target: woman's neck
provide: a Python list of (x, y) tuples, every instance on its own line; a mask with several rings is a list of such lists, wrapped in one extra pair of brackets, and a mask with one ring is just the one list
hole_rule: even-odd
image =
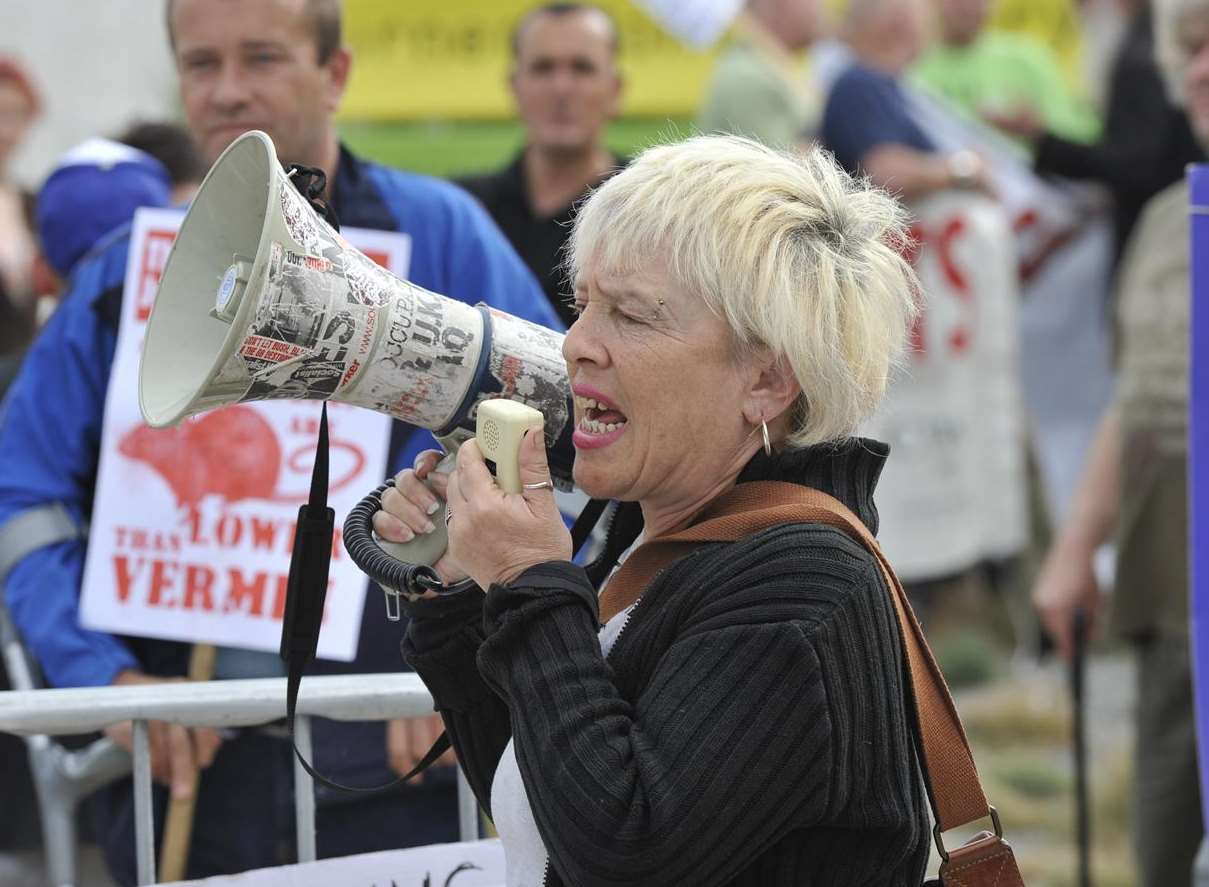
[(734, 486), (740, 473), (759, 449), (760, 443), (750, 440), (735, 455), (725, 469), (717, 474), (718, 479), (688, 494), (679, 494), (673, 497), (658, 497), (639, 501), (643, 516), (644, 528), (644, 539), (649, 540), (685, 529), (692, 524), (695, 517), (713, 501)]

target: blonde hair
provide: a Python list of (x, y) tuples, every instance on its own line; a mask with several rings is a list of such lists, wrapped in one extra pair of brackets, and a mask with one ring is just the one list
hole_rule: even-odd
[(801, 447), (849, 437), (876, 406), (901, 355), (917, 310), (918, 279), (901, 253), (908, 239), (905, 212), (894, 198), (841, 170), (829, 153), (819, 148), (790, 155), (735, 136), (700, 136), (678, 143), (649, 148), (620, 173), (602, 184), (580, 208), (568, 247), (567, 264), (572, 281), (584, 269), (621, 274), (658, 261), (682, 289), (697, 295), (730, 326), (741, 355), (764, 347), (785, 360), (803, 389), (790, 413), (789, 447)]

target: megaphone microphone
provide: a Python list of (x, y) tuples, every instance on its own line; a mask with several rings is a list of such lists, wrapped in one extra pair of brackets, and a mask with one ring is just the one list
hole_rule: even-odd
[[(160, 428), (199, 412), (235, 403), (275, 399), (333, 400), (374, 410), (431, 431), (449, 451), (474, 434), (479, 405), (490, 398), (506, 398), (540, 410), (553, 482), (561, 489), (571, 489), (573, 412), (560, 334), (481, 304), (473, 306), (424, 289), (392, 275), (354, 248), (314, 210), (285, 174), (268, 135), (255, 130), (236, 139), (213, 165), (190, 207), (166, 263), (146, 332), (139, 384), (140, 407), (148, 424)], [(430, 566), (444, 553), (444, 521), (433, 519), (440, 530), (406, 544), (380, 543), (399, 561)]]

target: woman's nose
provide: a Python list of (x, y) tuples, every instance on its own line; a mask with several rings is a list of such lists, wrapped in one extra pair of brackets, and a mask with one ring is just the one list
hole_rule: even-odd
[(607, 362), (607, 352), (596, 331), (594, 319), (589, 316), (590, 309), (585, 309), (584, 313), (573, 323), (565, 336), (562, 349), (563, 356), (570, 368), (582, 362), (590, 362), (600, 364)]

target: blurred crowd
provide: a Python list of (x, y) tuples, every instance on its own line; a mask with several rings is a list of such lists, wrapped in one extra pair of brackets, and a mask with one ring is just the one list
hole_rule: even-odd
[[(1209, 146), (1209, 0), (1084, 0), (1078, 9), (1104, 81), (1076, 76), (1035, 36), (991, 28), (992, 0), (849, 0), (839, 12), (823, 0), (748, 0), (721, 48), (698, 115), (701, 130), (740, 134), (786, 150), (821, 142), (846, 169), (896, 194), (920, 219), (912, 252), (926, 285), (925, 311), (913, 360), (870, 433), (887, 437), (908, 468), (884, 481), (883, 539), (928, 627), (954, 595), (1008, 599), (1020, 647), (1035, 656), (1042, 642), (1069, 657), (1076, 611), (1096, 622), (1111, 586), (1110, 635), (1131, 646), (1140, 667), (1134, 822), (1139, 885), (1187, 884), (1202, 836), (1188, 640), (1186, 417), (1190, 256), (1185, 171)], [(510, 89), (525, 140), (504, 167), (444, 183), (387, 169), (348, 150), (332, 122), (354, 60), (342, 44), (339, 0), (177, 0), (168, 4), (169, 38), (178, 70), (184, 121), (134, 121), (121, 132), (101, 133), (62, 155), (35, 193), (21, 190), (6, 173), (11, 156), (44, 111), (38, 85), (16, 58), (0, 58), (0, 393), (0, 526), (51, 504), (62, 504), (75, 524), (34, 550), (0, 558), (5, 605), (47, 686), (93, 686), (172, 679), (186, 673), (180, 644), (105, 636), (78, 627), (79, 582), (132, 217), (136, 208), (184, 206), (227, 143), (251, 127), (270, 133), (282, 158), (325, 170), (330, 201), (345, 224), (411, 234), (413, 281), (454, 298), (487, 303), (559, 329), (574, 323), (561, 259), (578, 200), (628, 162), (607, 147), (608, 128), (641, 82), (623, 82), (619, 65), (626, 43), (609, 13), (586, 3), (535, 4), (510, 34)], [(292, 758), (280, 730), (248, 730), (234, 736), (159, 724), (153, 737), (160, 823), (167, 798), (191, 792), (189, 776), (203, 767), (189, 875), (197, 877), (287, 862), (292, 854)], [(367, 799), (319, 794), (319, 855), (333, 856), (456, 839), (454, 783), (447, 763), (420, 783)], [(318, 730), (319, 759), (364, 781), (412, 768), (441, 730), (434, 719)], [(121, 780), (90, 799), (92, 829), (117, 883), (134, 883), (131, 787)], [(345, 672), (398, 670), (398, 633), (367, 610), (358, 659)], [(36, 800), (0, 804), (0, 848), (35, 840), (18, 821)], [(0, 736), (0, 795), (17, 795), (19, 746)], [(425, 441), (401, 424), (392, 441), (392, 467), (408, 466)], [(226, 676), (279, 675), (280, 662), (245, 656)], [(971, 536), (917, 540), (913, 533), (941, 534), (946, 519)], [(923, 517), (930, 497), (950, 513)], [(110, 738), (129, 747), (129, 729), (114, 728)], [(1097, 554), (1115, 548), (1115, 571)]]

